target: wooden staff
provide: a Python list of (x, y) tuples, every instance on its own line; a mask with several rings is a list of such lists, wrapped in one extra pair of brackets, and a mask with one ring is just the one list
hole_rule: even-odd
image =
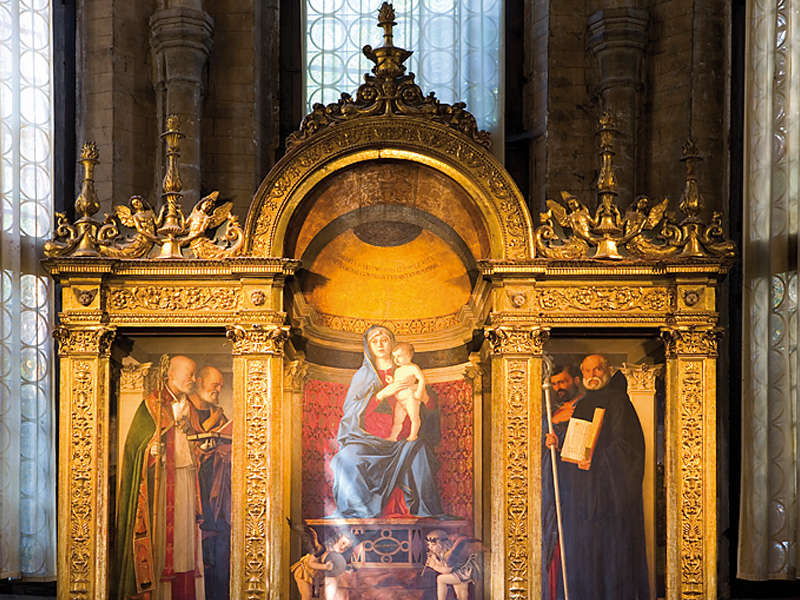
[[(162, 401), (163, 392), (165, 385), (165, 380), (169, 367), (170, 358), (168, 354), (163, 354), (160, 360), (158, 376), (155, 389), (157, 396), (157, 401), (156, 405), (157, 411), (155, 436), (157, 453), (155, 462), (153, 504), (151, 527), (151, 536), (154, 566), (157, 562), (155, 554), (158, 542), (155, 538), (157, 530), (157, 524), (159, 508), (159, 499), (161, 472), (161, 442), (162, 414), (163, 410)], [(160, 574), (155, 575), (160, 579)]]
[[(551, 461), (554, 489), (554, 494), (557, 522), (558, 535), (564, 592), (565, 600), (569, 600), (567, 578), (563, 531), (557, 463), (557, 458), (556, 447), (550, 447)], [(549, 433), (553, 434), (551, 393), (552, 387), (550, 380), (551, 374), (553, 367), (552, 362), (548, 357), (544, 361), (544, 374), (542, 387), (544, 392)]]

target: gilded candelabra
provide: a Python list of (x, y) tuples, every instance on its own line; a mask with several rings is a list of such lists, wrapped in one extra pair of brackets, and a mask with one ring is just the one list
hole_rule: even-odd
[[(167, 145), (167, 167), (163, 182), (163, 203), (157, 215), (142, 196), (132, 196), (128, 206), (116, 205), (112, 215), (107, 215), (102, 223), (91, 218), (99, 209), (99, 203), (94, 185), (93, 170), (99, 161), (99, 153), (94, 143), (84, 144), (80, 161), (85, 171), (81, 191), (75, 202), (75, 210), (81, 217), (72, 225), (63, 213), (56, 213), (57, 220), (55, 237), (46, 242), (44, 248), (46, 256), (67, 256), (125, 258), (148, 258), (154, 246), (162, 248), (156, 258), (183, 258), (183, 248), (188, 247), (190, 255), (195, 258), (222, 258), (238, 256), (242, 251), (244, 235), (236, 216), (231, 213), (232, 201), (217, 205), (219, 192), (215, 191), (201, 199), (185, 219), (180, 203), (183, 185), (179, 172), (180, 140), (185, 136), (180, 132), (178, 118), (174, 115), (167, 118), (167, 130), (162, 136)], [(222, 240), (218, 241), (207, 236), (227, 221), (227, 225)], [(118, 222), (135, 233), (131, 238), (120, 238)]]
[(686, 163), (686, 181), (682, 199), (679, 206), (685, 217), (679, 225), (668, 210), (669, 199), (654, 202), (646, 196), (639, 196), (622, 216), (616, 204), (617, 185), (613, 164), (614, 121), (610, 114), (606, 113), (601, 118), (599, 127), (601, 168), (597, 184), (597, 208), (594, 214), (575, 196), (561, 191), (562, 202), (547, 199), (548, 210), (540, 215), (541, 225), (535, 232), (536, 253), (543, 258), (569, 259), (634, 260), (638, 259), (651, 260), (674, 258), (732, 258), (735, 254), (735, 244), (725, 238), (721, 223), (721, 213), (714, 212), (709, 224), (703, 223), (698, 216), (703, 208), (703, 201), (697, 185), (696, 165), (700, 158), (695, 141), (690, 139), (684, 144), (682, 161)]

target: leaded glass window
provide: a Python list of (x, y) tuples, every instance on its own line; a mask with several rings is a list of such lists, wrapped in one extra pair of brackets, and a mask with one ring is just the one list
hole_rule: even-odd
[[(393, 5), (397, 15), (394, 31), (395, 44), (414, 51), (407, 64), (425, 94), (435, 90), (437, 98), (446, 103), (464, 101), (482, 129), (495, 133), (500, 129), (501, 80), (502, 0), (394, 0)], [(377, 23), (377, 2), (364, 0), (306, 0), (306, 93), (307, 113), (315, 103), (328, 104), (337, 101), (342, 92), (353, 93), (363, 80), (363, 76), (373, 65), (360, 51), (365, 44), (378, 46), (382, 38)]]
[(49, 578), (55, 575), (54, 486), (54, 407), (51, 399), (52, 359), (50, 331), (52, 284), (39, 266), (40, 250), (44, 240), (49, 237), (52, 220), (51, 171), (52, 164), (51, 57), (50, 5), (46, 0), (0, 0), (0, 410), (0, 578), (19, 577)]

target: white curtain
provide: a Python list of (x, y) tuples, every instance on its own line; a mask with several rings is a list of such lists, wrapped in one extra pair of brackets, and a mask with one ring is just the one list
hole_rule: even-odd
[[(397, 24), (394, 30), (394, 44), (414, 52), (406, 64), (407, 70), (416, 73), (416, 81), (425, 95), (434, 90), (437, 98), (446, 103), (466, 102), (467, 108), (476, 118), (479, 127), (492, 133), (494, 144), (502, 146), (502, 92), (502, 0), (393, 0)], [(360, 51), (364, 45), (383, 46), (383, 30), (377, 26), (379, 3), (372, 0), (306, 0), (306, 96), (308, 113), (314, 103), (328, 104), (337, 101), (342, 92), (353, 94), (373, 65)]]
[(43, 241), (49, 237), (52, 219), (51, 200), (52, 125), (51, 108), (51, 32), (49, 3), (45, 0), (0, 0), (0, 277), (0, 578), (52, 579), (55, 574), (55, 478), (54, 457), (55, 433), (52, 394), (52, 342), (49, 336), (53, 285), (38, 265)]
[(738, 577), (745, 579), (797, 579), (800, 562), (800, 506), (797, 499), (800, 476), (798, 410), (800, 403), (798, 385), (798, 233), (799, 229), (798, 164), (800, 153), (800, 0), (749, 0), (746, 59), (744, 261), (744, 311), (741, 511), (738, 562)]

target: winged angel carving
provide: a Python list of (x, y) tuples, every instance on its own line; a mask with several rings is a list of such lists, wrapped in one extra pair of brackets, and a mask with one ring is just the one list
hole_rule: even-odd
[[(644, 232), (654, 230), (666, 215), (668, 223), (660, 234), (664, 239), (670, 236), (669, 227), (670, 215), (667, 211), (669, 200), (665, 199), (653, 205), (651, 200), (644, 196), (639, 197), (621, 219), (615, 206), (600, 205), (595, 215), (575, 196), (562, 190), (562, 204), (553, 200), (546, 200), (548, 210), (540, 215), (542, 226), (536, 230), (536, 243), (538, 252), (549, 258), (575, 259), (588, 257), (590, 246), (595, 246), (605, 241), (612, 241), (615, 246), (626, 246), (629, 253), (635, 256), (650, 256), (662, 246), (645, 238)], [(557, 235), (554, 226), (554, 220), (565, 233), (569, 229), (573, 235), (567, 237)], [(552, 241), (561, 241), (561, 245), (552, 245)]]
[[(215, 205), (219, 192), (215, 191), (203, 198), (195, 205), (185, 223), (188, 230), (187, 236), (182, 242), (189, 245), (193, 254), (197, 258), (218, 258), (229, 256), (240, 248), (243, 242), (243, 236), (242, 231), (239, 227), (237, 217), (231, 213), (233, 203), (229, 201), (217, 207)], [(231, 245), (227, 248), (221, 248), (205, 235), (206, 231), (215, 229), (227, 221), (228, 225), (225, 234), (225, 239)]]

